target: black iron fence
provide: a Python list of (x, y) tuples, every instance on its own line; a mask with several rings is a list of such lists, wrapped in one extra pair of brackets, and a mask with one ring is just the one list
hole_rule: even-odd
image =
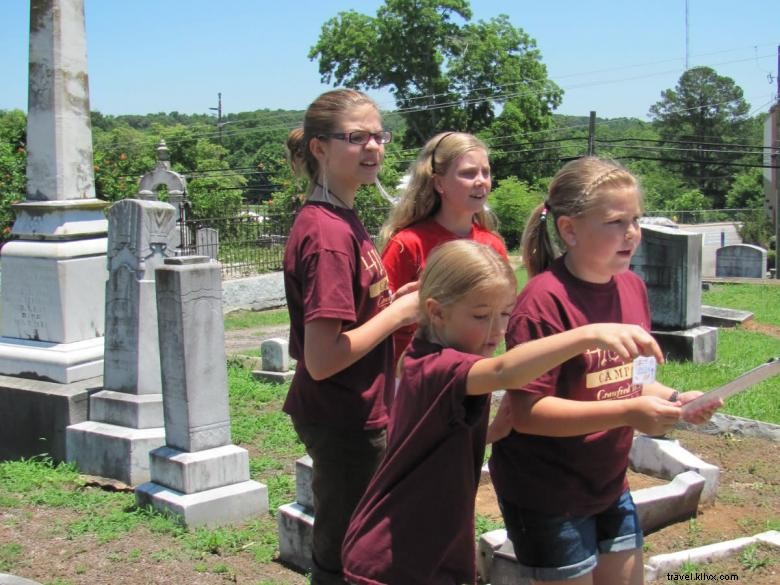
[[(294, 218), (294, 213), (259, 213), (247, 210), (234, 217), (188, 220), (180, 224), (182, 247), (180, 253), (206, 255), (221, 262), (223, 279), (234, 279), (281, 270), (285, 246)], [(742, 223), (755, 220), (764, 214), (763, 209), (726, 209), (722, 210), (648, 210), (645, 215), (666, 217), (678, 224), (697, 224), (719, 222), (729, 222)], [(368, 228), (375, 237), (378, 227), (373, 225)]]
[(181, 243), (181, 254), (186, 255), (196, 254), (208, 256), (219, 261), (222, 265), (222, 279), (232, 279), (281, 270), (285, 244), (294, 218), (293, 214), (282, 213), (262, 214), (251, 211), (242, 211), (239, 215), (232, 217), (187, 220), (180, 223)]

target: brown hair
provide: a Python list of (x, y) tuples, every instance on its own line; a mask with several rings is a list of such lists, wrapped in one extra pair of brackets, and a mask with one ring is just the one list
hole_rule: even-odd
[(308, 194), (312, 191), (316, 183), (320, 178), (321, 171), (319, 163), (308, 147), (311, 139), (321, 135), (339, 131), (338, 125), (347, 113), (357, 106), (369, 105), (373, 107), (379, 112), (377, 104), (367, 95), (357, 90), (341, 88), (329, 91), (322, 94), (311, 103), (307, 109), (304, 116), (303, 127), (291, 130), (286, 141), (286, 146), (289, 163), (295, 175), (309, 180)]
[(559, 216), (575, 217), (589, 210), (598, 203), (602, 195), (613, 189), (634, 188), (641, 195), (640, 186), (635, 176), (618, 162), (593, 156), (588, 156), (566, 163), (554, 177), (549, 187), (547, 200), (532, 211), (523, 233), (522, 244), (523, 262), (530, 278), (545, 270), (559, 254), (551, 238), (548, 226), (550, 222), (557, 227), (556, 221)]

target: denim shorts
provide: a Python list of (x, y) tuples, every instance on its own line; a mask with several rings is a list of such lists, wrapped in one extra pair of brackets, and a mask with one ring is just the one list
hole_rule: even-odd
[(613, 553), (642, 548), (643, 538), (634, 502), (628, 489), (607, 509), (597, 514), (585, 517), (551, 516), (520, 508), (514, 504), (505, 500), (499, 501), (509, 537), (513, 544), (521, 576), (542, 581), (570, 579), (584, 575), (594, 570), (597, 564), (599, 553)]

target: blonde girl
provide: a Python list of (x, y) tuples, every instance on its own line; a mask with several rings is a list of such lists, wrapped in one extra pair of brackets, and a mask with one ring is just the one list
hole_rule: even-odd
[(491, 357), (503, 337), (516, 294), (516, 280), (510, 265), (491, 247), (465, 239), (444, 243), (431, 253), (421, 278), (419, 294), (420, 326), (403, 360), (403, 372), (388, 428), (388, 452), (358, 505), (349, 525), (343, 548), (344, 576), (349, 583), (360, 585), (418, 585), (475, 583), (474, 503), (484, 452), (491, 391), (522, 386), (556, 365), (585, 351), (607, 350), (628, 360), (642, 353), (661, 357), (659, 348), (651, 336), (640, 327), (605, 324), (584, 327), (520, 346), (498, 357)]
[[(507, 254), (502, 238), (495, 232), (496, 224), (494, 217), (485, 206), (492, 184), (488, 150), (484, 143), (471, 134), (459, 132), (445, 132), (432, 137), (421, 150), (412, 168), (407, 186), (398, 204), (392, 211), (381, 233), (381, 240), (384, 244), (382, 259), (388, 274), (390, 288), (394, 291), (418, 279), (430, 251), (441, 243), (457, 239), (469, 239), (490, 245), (503, 256)], [(411, 340), (415, 328), (411, 326), (401, 329), (394, 334), (396, 361)]]
[[(515, 431), (493, 445), (490, 468), (509, 536), (524, 575), (537, 583), (635, 585), (642, 583), (642, 533), (626, 480), (629, 451), (635, 429), (653, 435), (664, 434), (681, 416), (681, 406), (702, 393), (680, 393), (657, 382), (642, 383), (633, 378), (633, 363), (627, 356), (601, 349), (581, 353), (506, 395)], [(589, 156), (566, 164), (552, 180), (547, 200), (532, 213), (523, 237), (523, 259), (531, 279), (520, 295), (509, 322), (506, 340), (509, 348), (591, 324), (621, 322), (649, 331), (651, 323), (645, 284), (628, 267), (640, 241), (641, 190), (635, 176), (616, 162)], [(551, 235), (554, 229), (566, 251), (557, 256)], [(693, 423), (708, 419), (710, 412), (697, 416)]]
[(416, 293), (405, 296), (401, 290), (392, 304), (386, 276), (379, 255), (353, 207), (358, 187), (376, 182), (386, 145), (392, 134), (384, 129), (377, 105), (363, 93), (343, 88), (320, 95), (306, 110), (303, 128), (291, 131), (287, 144), (292, 168), (308, 180), (307, 201), (297, 215), (287, 242), (284, 260), (284, 281), (291, 324), (290, 354), (299, 361), (284, 407), (313, 462), (313, 480), (315, 517), (312, 542), (312, 584), (341, 583), (340, 545), (351, 513), (385, 451), (385, 429), (394, 388), (391, 333), (400, 326), (416, 321)]

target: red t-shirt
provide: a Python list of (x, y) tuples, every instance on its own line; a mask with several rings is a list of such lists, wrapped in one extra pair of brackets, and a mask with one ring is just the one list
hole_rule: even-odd
[[(382, 254), (382, 260), (387, 272), (390, 289), (395, 292), (403, 285), (418, 279), (424, 267), (426, 258), (435, 247), (444, 242), (459, 239), (469, 239), (491, 246), (504, 257), (508, 257), (503, 241), (499, 235), (474, 223), (470, 235), (464, 238), (450, 231), (431, 218), (423, 220), (396, 233), (387, 243)], [(410, 343), (416, 329), (415, 325), (397, 329), (393, 336), (395, 346), (394, 361), (396, 364), (402, 353)]]
[[(309, 375), (304, 358), (304, 325), (313, 320), (322, 318), (341, 319), (343, 331), (356, 328), (370, 319), (391, 302), (387, 279), (380, 257), (368, 234), (354, 211), (318, 202), (309, 202), (299, 211), (288, 239), (283, 263), (285, 288), (290, 321), (290, 355), (299, 361), (283, 409), (297, 421), (346, 429), (373, 429), (385, 427), (394, 390), (392, 352), (392, 340), (388, 337), (355, 363), (325, 380), (316, 381)], [(327, 353), (329, 348), (317, 348)]]
[(404, 360), (404, 370), (393, 407), (389, 425), (387, 454), (354, 512), (342, 548), (343, 572), (347, 580), (359, 585), (432, 585), (475, 582), (475, 560), (474, 503), (484, 454), (489, 406), (489, 396), (466, 396), (466, 380), (469, 370), (482, 356), (464, 353), (415, 338)]
[[(627, 489), (626, 470), (634, 430), (628, 426), (572, 437), (546, 437), (514, 432), (493, 445), (490, 463), (491, 476), (498, 495), (518, 506), (553, 515), (589, 516), (608, 507)], [(619, 322), (638, 325), (650, 330), (650, 313), (645, 285), (637, 275), (629, 271), (614, 276), (610, 282), (603, 284), (588, 283), (571, 275), (559, 257), (548, 270), (531, 279), (521, 293), (508, 325), (506, 340), (509, 348), (527, 341), (569, 330), (588, 323)], [(577, 356), (525, 386), (521, 391), (536, 395), (550, 395), (573, 400), (588, 401), (623, 399), (639, 396), (643, 387), (632, 384), (632, 367), (614, 353), (598, 350)]]

